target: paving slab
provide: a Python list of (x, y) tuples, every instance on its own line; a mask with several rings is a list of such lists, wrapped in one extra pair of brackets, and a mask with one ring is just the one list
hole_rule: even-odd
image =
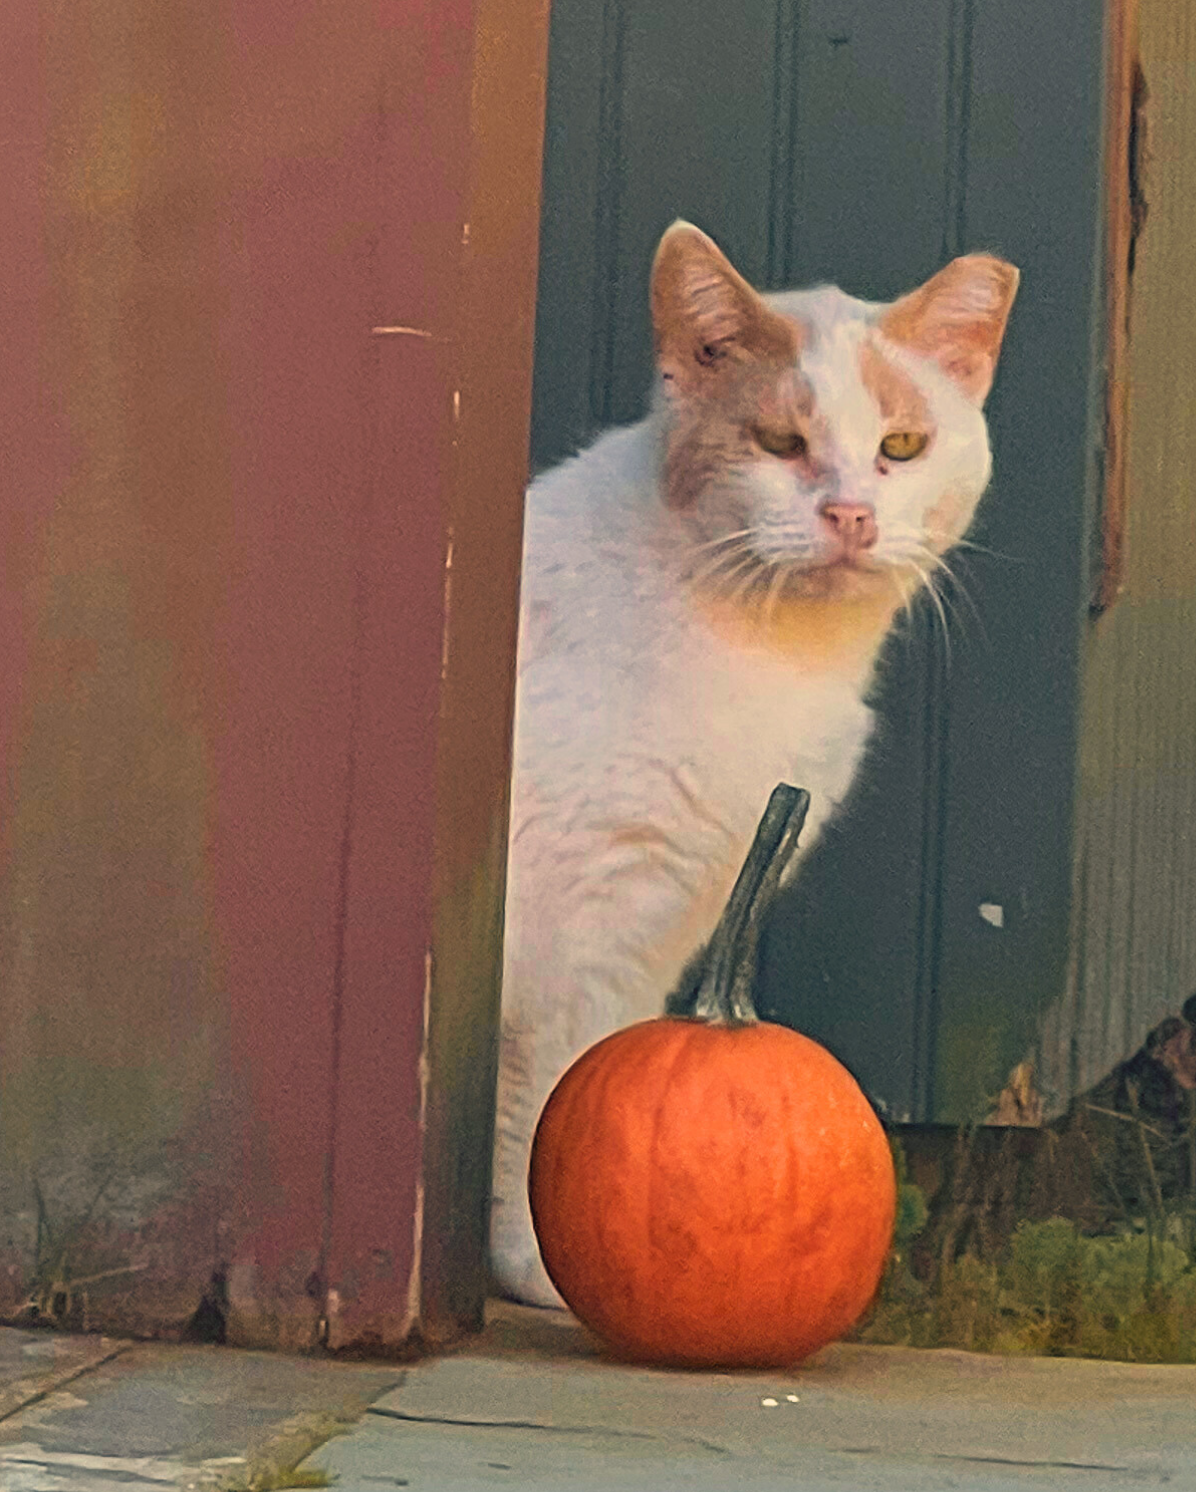
[[(106, 1356), (98, 1340), (44, 1336), (42, 1341), (61, 1343), (61, 1363), (81, 1363), (90, 1349), (96, 1359), (91, 1367), (43, 1384), (43, 1390), (0, 1415), (0, 1492), (105, 1492), (164, 1484), (180, 1488), (226, 1488), (271, 1480), (318, 1444), (355, 1423), (369, 1403), (401, 1381), (403, 1369), (251, 1352), (219, 1347), (108, 1343)], [(16, 1332), (0, 1330), (0, 1363), (25, 1349)]]
[(44, 1330), (0, 1329), (0, 1421), (27, 1405), (68, 1384), (76, 1378), (127, 1350), (130, 1344), (98, 1336), (71, 1337)]
[(1196, 1369), (837, 1345), (798, 1369), (780, 1373), (684, 1373), (629, 1367), (608, 1361), (570, 1318), (500, 1306), (485, 1335), (460, 1352), (413, 1367), (401, 1385), (371, 1405), (352, 1434), (324, 1445), (303, 1465), (332, 1474), (342, 1492), (364, 1492), (397, 1485), (425, 1492), (475, 1492), (502, 1486), (540, 1492), (561, 1489), (727, 1492), (731, 1489), (890, 1489), (895, 1492), (958, 1488), (974, 1492), (1076, 1487), (1091, 1492), (1131, 1488), (1196, 1489)]
[(225, 1348), (139, 1344), (0, 1329), (0, 1431), (0, 1492), (150, 1492), (154, 1489), (278, 1489), (323, 1476), (343, 1492), (383, 1492), (394, 1486), (425, 1492), (480, 1492), (485, 1489), (687, 1492), (926, 1492), (1025, 1492), (1037, 1488), (1108, 1492), (1157, 1487), (1196, 1492), (1196, 1369), (836, 1345), (798, 1369), (780, 1373), (692, 1373), (655, 1370), (613, 1363), (568, 1314), (494, 1305), (484, 1334), (435, 1359), (404, 1367), (272, 1355)]

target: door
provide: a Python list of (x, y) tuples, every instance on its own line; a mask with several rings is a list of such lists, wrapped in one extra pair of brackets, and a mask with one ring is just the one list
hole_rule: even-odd
[(766, 931), (762, 1009), (829, 1044), (895, 1119), (976, 1118), (1032, 1043), (1040, 1010), (1063, 989), (1067, 954), (1078, 683), (1101, 455), (1103, 3), (1043, 4), (1031, 0), (746, 0), (732, 8), (706, 0), (555, 0), (551, 36), (533, 422), (533, 463), (544, 468), (607, 424), (639, 418), (651, 375), (646, 277), (657, 236), (678, 215), (706, 229), (761, 289), (830, 280), (862, 298), (889, 298), (919, 283), (956, 253), (987, 248), (1016, 262), (1024, 277), (988, 410), (995, 457), (994, 483), (943, 599), (945, 618), (927, 601), (892, 635), (874, 693), (879, 727), (848, 807), (824, 837)]

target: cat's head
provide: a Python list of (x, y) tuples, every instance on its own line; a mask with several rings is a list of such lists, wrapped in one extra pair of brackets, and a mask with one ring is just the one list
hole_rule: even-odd
[(654, 261), (651, 298), (661, 397), (664, 499), (692, 538), (693, 572), (717, 588), (741, 591), (763, 581), (794, 596), (844, 597), (893, 592), (897, 601), (934, 570), (940, 555), (964, 534), (989, 477), (991, 461), (983, 409), (1019, 276), (1015, 267), (983, 253), (956, 259), (916, 290), (888, 305), (862, 302), (831, 286), (764, 297), (753, 290), (706, 235), (681, 221), (665, 232)]

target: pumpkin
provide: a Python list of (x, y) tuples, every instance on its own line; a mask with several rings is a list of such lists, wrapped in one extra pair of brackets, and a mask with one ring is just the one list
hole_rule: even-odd
[(794, 848), (809, 796), (782, 783), (775, 791), (722, 919), (694, 976), (693, 1016), (652, 1019), (619, 1031), (590, 1047), (559, 1080), (539, 1119), (530, 1162), (529, 1193), (535, 1230), (548, 1274), (573, 1313), (618, 1355), (637, 1361), (710, 1368), (786, 1366), (797, 1362), (850, 1329), (872, 1300), (890, 1250), (896, 1203), (896, 1182), (888, 1138), (851, 1074), (822, 1046), (793, 1030), (757, 1019), (751, 1003), (758, 921)]

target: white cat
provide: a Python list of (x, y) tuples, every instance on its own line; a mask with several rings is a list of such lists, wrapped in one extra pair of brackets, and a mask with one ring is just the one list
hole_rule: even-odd
[(491, 1251), (495, 1282), (504, 1293), (533, 1304), (561, 1304), (538, 1257), (525, 1190), (530, 1143), (539, 1111), (560, 1074), (588, 1045), (622, 1025), (657, 1015), (687, 960), (710, 935), (772, 788), (781, 779), (808, 789), (812, 801), (803, 850), (847, 791), (870, 731), (864, 699), (878, 650), (895, 614), (933, 575), (944, 551), (964, 534), (991, 471), (983, 406), (1019, 277), (1013, 266), (983, 254), (956, 259), (919, 289), (890, 305), (867, 304), (830, 287), (760, 297), (700, 230), (679, 221), (664, 234), (653, 265), (651, 297), (659, 380), (651, 414), (534, 481), (528, 492), (518, 677)]

